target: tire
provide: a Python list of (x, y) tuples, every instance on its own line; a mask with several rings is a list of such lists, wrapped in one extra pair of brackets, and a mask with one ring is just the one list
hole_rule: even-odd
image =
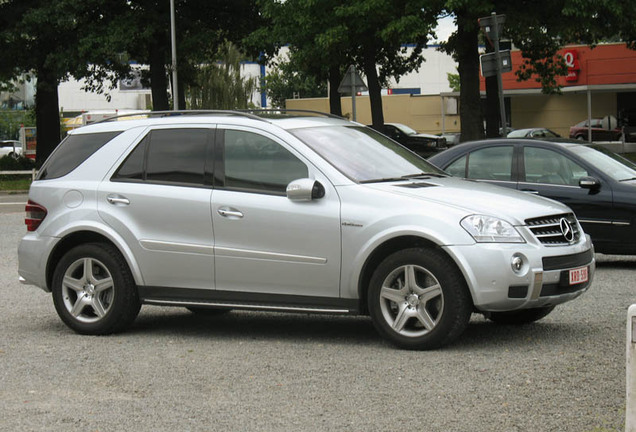
[(78, 246), (67, 252), (58, 263), (53, 276), (52, 287), (53, 301), (58, 314), (64, 323), (78, 334), (103, 335), (118, 332), (130, 326), (138, 314), (141, 306), (136, 285), (126, 261), (116, 248), (108, 244), (91, 243)]
[(550, 305), (549, 307), (545, 307), (506, 312), (490, 312), (484, 316), (490, 320), (499, 324), (518, 325), (528, 324), (539, 320), (545, 317), (553, 311), (555, 307)]
[(374, 325), (381, 336), (400, 348), (424, 350), (437, 348), (452, 342), (463, 333), (467, 326), (473, 309), (472, 300), (464, 279), (460, 272), (448, 257), (440, 251), (427, 248), (413, 248), (396, 252), (384, 259), (374, 272), (370, 282), (368, 297), (369, 311)]
[(197, 315), (206, 316), (217, 316), (225, 314), (231, 311), (231, 308), (213, 307), (207, 308), (209, 307), (186, 307), (186, 309), (193, 313)]

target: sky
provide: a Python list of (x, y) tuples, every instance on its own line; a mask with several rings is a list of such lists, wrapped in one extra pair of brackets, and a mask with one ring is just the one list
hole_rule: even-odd
[(446, 17), (438, 20), (438, 25), (435, 30), (437, 37), (437, 41), (441, 42), (442, 41), (446, 41), (451, 34), (456, 30), (456, 26), (454, 22), (454, 17)]

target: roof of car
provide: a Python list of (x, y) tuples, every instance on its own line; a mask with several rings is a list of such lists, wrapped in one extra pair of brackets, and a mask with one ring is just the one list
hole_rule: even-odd
[(218, 123), (221, 119), (224, 123), (237, 124), (257, 124), (262, 122), (276, 125), (284, 129), (292, 129), (317, 126), (351, 125), (353, 123), (346, 119), (329, 114), (311, 111), (291, 110), (219, 111), (213, 111), (183, 111), (153, 112), (142, 115), (137, 114), (112, 117), (108, 119), (90, 124), (74, 130), (70, 134), (92, 133), (116, 131), (122, 131), (141, 126), (164, 125), (169, 124)]
[(461, 154), (468, 150), (477, 147), (492, 145), (494, 146), (516, 144), (524, 144), (536, 146), (556, 146), (569, 149), (579, 146), (583, 146), (586, 144), (576, 140), (565, 138), (542, 138), (538, 139), (522, 138), (495, 138), (464, 142), (450, 148), (442, 152), (436, 154), (428, 159), (432, 162), (439, 160), (446, 160), (447, 157)]

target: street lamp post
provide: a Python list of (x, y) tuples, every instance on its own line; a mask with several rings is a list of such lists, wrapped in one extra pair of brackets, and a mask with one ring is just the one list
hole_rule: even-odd
[(177, 61), (176, 40), (175, 17), (175, 9), (174, 0), (170, 0), (170, 7), (171, 29), (171, 38), (172, 60), (172, 72), (173, 84), (172, 88), (173, 92), (173, 106), (175, 111), (179, 109), (178, 85), (177, 72)]

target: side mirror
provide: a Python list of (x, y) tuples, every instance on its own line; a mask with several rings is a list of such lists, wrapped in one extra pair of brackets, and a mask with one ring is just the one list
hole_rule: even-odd
[(286, 188), (286, 192), (287, 198), (293, 201), (309, 201), (322, 198), (325, 194), (325, 188), (321, 183), (315, 180), (307, 178), (292, 181)]
[(579, 185), (581, 188), (593, 190), (600, 188), (601, 185), (599, 180), (593, 177), (589, 177), (587, 176), (585, 177), (581, 177), (579, 180)]

